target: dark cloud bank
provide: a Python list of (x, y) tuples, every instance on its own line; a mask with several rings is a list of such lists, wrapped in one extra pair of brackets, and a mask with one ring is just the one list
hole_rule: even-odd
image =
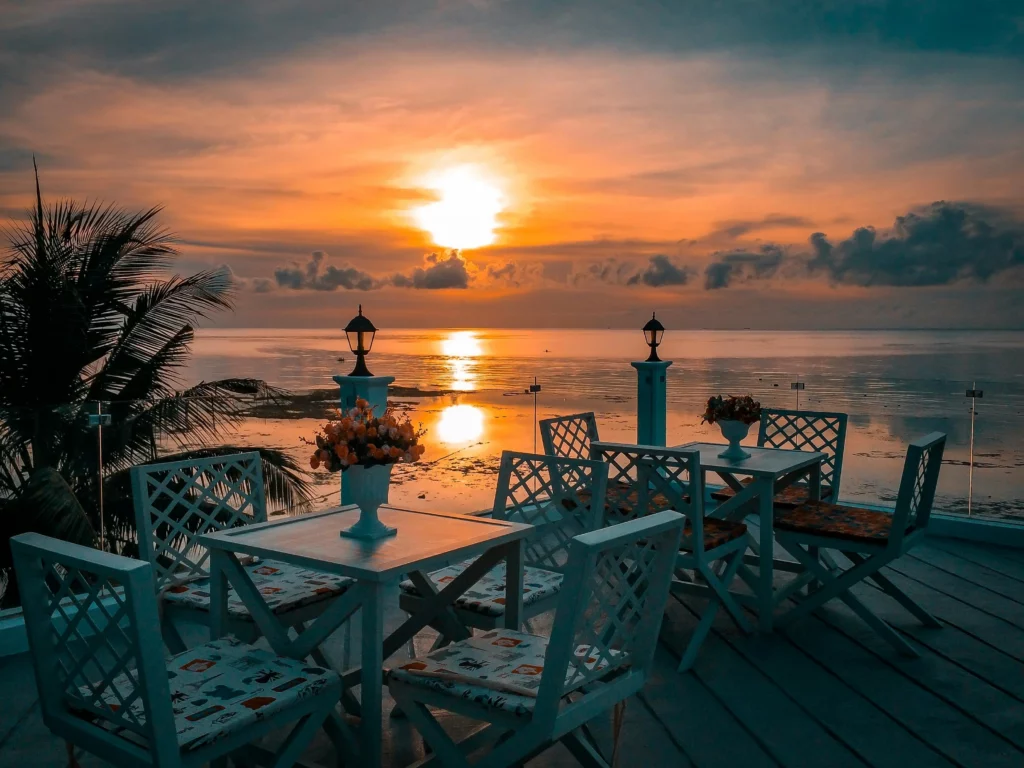
[[(889, 231), (880, 232), (871, 226), (857, 227), (848, 238), (836, 241), (819, 231), (810, 235), (808, 250), (770, 243), (714, 252), (703, 268), (703, 286), (707, 291), (772, 279), (822, 279), (837, 285), (914, 287), (947, 285), (962, 281), (988, 282), (994, 277), (1024, 265), (1024, 221), (1010, 211), (973, 203), (937, 202), (898, 217)], [(472, 284), (486, 283), (515, 287), (537, 282), (541, 276), (539, 265), (514, 262), (482, 266), (470, 264), (456, 251), (427, 255), (421, 267), (379, 278), (348, 264), (334, 266), (323, 251), (315, 251), (304, 265), (294, 263), (274, 270), (274, 279), (257, 278), (243, 282), (259, 293), (278, 288), (296, 290), (374, 290), (389, 286), (421, 290), (466, 289)], [(643, 286), (655, 288), (689, 285), (701, 273), (693, 266), (663, 254), (654, 254), (640, 267), (635, 260), (607, 259), (585, 265), (568, 278), (572, 284), (596, 282), (626, 287)]]

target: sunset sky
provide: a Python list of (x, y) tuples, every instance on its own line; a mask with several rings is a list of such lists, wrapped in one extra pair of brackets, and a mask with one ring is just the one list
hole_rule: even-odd
[(1013, 2), (745, 0), (741, 2), (517, 0), (250, 1), (0, 0), (0, 219), (22, 216), (33, 195), (32, 154), (38, 159), (44, 197), (110, 200), (131, 208), (164, 205), (163, 222), (179, 236), (182, 272), (224, 265), (238, 278), (237, 312), (218, 321), (235, 326), (332, 327), (344, 325), (360, 302), (379, 327), (545, 326), (640, 327), (654, 309), (669, 327), (720, 328), (1024, 327), (1024, 4)]

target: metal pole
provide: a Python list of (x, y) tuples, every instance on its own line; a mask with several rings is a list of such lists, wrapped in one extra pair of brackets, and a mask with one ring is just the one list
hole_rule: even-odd
[(98, 495), (100, 519), (100, 537), (101, 551), (106, 551), (105, 530), (104, 499), (103, 492), (103, 459), (102, 455), (103, 449), (102, 435), (103, 423), (102, 402), (97, 401), (97, 418), (98, 462)]
[(976, 404), (976, 397), (973, 396), (976, 392), (976, 381), (972, 381), (972, 397), (971, 418), (970, 443), (969, 472), (968, 514), (969, 518), (972, 513), (973, 481), (974, 447)]

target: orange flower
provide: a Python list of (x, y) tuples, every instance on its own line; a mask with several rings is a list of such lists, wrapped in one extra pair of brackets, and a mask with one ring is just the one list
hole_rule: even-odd
[(359, 423), (361, 424), (357, 424), (354, 431), (356, 436), (360, 438), (364, 437), (366, 434), (366, 428), (365, 424)]
[(369, 404), (368, 401), (360, 397), (356, 399), (356, 407), (362, 409), (366, 408)]
[(399, 448), (395, 446), (392, 446), (389, 453), (392, 458), (398, 459), (402, 457), (403, 451)]
[(366, 429), (366, 434), (368, 438), (372, 438), (377, 436), (377, 428), (371, 426)]
[(345, 459), (349, 451), (348, 446), (344, 444), (339, 444), (335, 446), (334, 451), (339, 459)]
[(321, 464), (320, 458), (319, 457), (319, 453), (314, 453), (310, 460), (310, 465), (311, 469), (315, 470), (319, 468)]
[(329, 459), (329, 454), (327, 450), (321, 450), (319, 453), (319, 458), (321, 462), (326, 463)]

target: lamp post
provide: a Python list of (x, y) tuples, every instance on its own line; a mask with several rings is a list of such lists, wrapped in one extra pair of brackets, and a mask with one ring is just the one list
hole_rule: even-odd
[(345, 328), (349, 348), (356, 357), (356, 364), (349, 376), (369, 377), (373, 375), (366, 366), (365, 358), (370, 352), (377, 329), (369, 319), (362, 314), (362, 308), (360, 303), (358, 313), (348, 324)]
[(656, 318), (656, 313), (652, 312), (652, 319), (645, 324), (643, 331), (646, 342), (651, 350), (650, 355), (645, 362), (662, 362), (658, 356), (657, 352), (657, 348), (661, 343), (665, 330), (664, 326)]
[(642, 445), (664, 446), (666, 442), (667, 378), (667, 369), (673, 362), (663, 361), (656, 352), (663, 340), (665, 328), (652, 312), (652, 318), (642, 327), (645, 341), (650, 350), (648, 358), (644, 361), (630, 363), (637, 371), (638, 378), (637, 393), (637, 442)]
[[(382, 415), (386, 411), (388, 386), (396, 379), (392, 376), (377, 376), (372, 374), (366, 365), (365, 358), (371, 350), (377, 329), (374, 324), (363, 314), (361, 304), (357, 313), (344, 329), (350, 350), (356, 357), (355, 368), (347, 375), (337, 375), (332, 378), (339, 385), (340, 407), (343, 412), (353, 408), (358, 398), (365, 399), (378, 415)], [(350, 491), (342, 476), (342, 503), (347, 504), (352, 502)]]

